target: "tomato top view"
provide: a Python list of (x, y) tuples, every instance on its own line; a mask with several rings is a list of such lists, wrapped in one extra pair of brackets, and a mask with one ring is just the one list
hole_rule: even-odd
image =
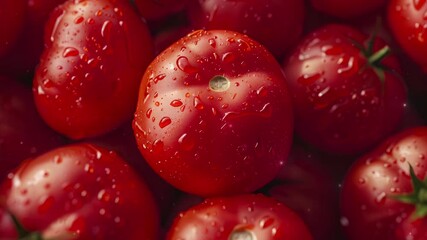
[(19, 228), (15, 228), (11, 222), (11, 213), (24, 228), (19, 233), (19, 239), (42, 239), (35, 236), (39, 236), (45, 239), (136, 239), (157, 240), (158, 228), (158, 217), (157, 207), (152, 195), (145, 184), (116, 153), (92, 144), (77, 144), (55, 149), (32, 160), (24, 162), (2, 185), (0, 192), (0, 233), (1, 239), (17, 239)]
[(298, 215), (284, 205), (271, 198), (259, 194), (257, 195), (240, 195), (229, 197), (207, 199), (202, 203), (193, 207), (180, 215), (174, 223), (166, 239), (171, 240), (183, 239), (184, 240), (257, 240), (309, 240), (313, 239), (308, 229)]
[(146, 25), (126, 1), (118, 0), (94, 0), (92, 1), (68, 1), (54, 10), (46, 26), (45, 43), (45, 48), (34, 78), (34, 92), (36, 104), (43, 119), (55, 130), (71, 138), (76, 139), (91, 137), (103, 134), (112, 130), (131, 118), (135, 107), (140, 79), (146, 67), (152, 59), (153, 44)]
[(323, 151), (334, 154), (355, 154), (365, 151), (396, 129), (402, 119), (407, 98), (406, 88), (404, 83), (398, 74), (400, 69), (396, 57), (388, 53), (389, 47), (379, 39), (370, 38), (352, 27), (345, 25), (330, 24), (322, 27), (308, 34), (283, 64), (287, 80), (292, 94), (296, 118), (295, 125), (296, 134), (303, 140)]
[(376, 239), (395, 240), (418, 240), (427, 239), (427, 229), (426, 198), (425, 193), (427, 189), (426, 180), (427, 174), (427, 127), (419, 127), (410, 129), (400, 133), (379, 146), (372, 152), (359, 159), (349, 171), (344, 181), (341, 201), (341, 205), (345, 230), (350, 240), (372, 240)]
[(245, 35), (229, 31), (208, 31), (200, 30), (192, 33), (178, 41), (159, 55), (148, 68), (141, 83), (138, 104), (134, 120), (134, 130), (140, 151), (156, 172), (177, 188), (195, 194), (206, 196), (253, 191), (270, 181), (283, 165), (292, 141), (292, 123), (293, 119), (290, 98), (280, 66), (270, 53), (262, 46)]

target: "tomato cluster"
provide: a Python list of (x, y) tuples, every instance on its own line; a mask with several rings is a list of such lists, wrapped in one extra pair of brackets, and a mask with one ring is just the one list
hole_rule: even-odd
[(286, 0), (54, 0), (0, 0), (0, 239), (98, 239), (191, 240), (327, 240), (427, 240), (427, 80), (427, 0)]

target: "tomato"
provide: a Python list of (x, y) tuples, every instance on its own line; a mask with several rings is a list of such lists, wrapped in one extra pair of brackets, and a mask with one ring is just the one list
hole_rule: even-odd
[(135, 3), (141, 15), (148, 20), (159, 20), (166, 17), (183, 10), (187, 4), (188, 0), (134, 0)]
[(329, 14), (333, 16), (346, 19), (358, 17), (361, 18), (362, 15), (370, 13), (376, 10), (378, 10), (386, 4), (386, 0), (348, 0), (344, 1), (340, 0), (310, 0), (313, 7), (319, 11)]
[(184, 191), (198, 195), (207, 196), (253, 191), (270, 181), (283, 165), (292, 142), (293, 118), (289, 94), (280, 66), (271, 54), (263, 47), (245, 35), (225, 30), (209, 31), (200, 30), (187, 35), (160, 54), (149, 66), (142, 80), (134, 123), (134, 130), (139, 149), (152, 168), (172, 185)]
[(412, 0), (391, 0), (388, 4), (387, 14), (388, 20), (388, 24), (395, 38), (400, 45), (409, 56), (422, 67), (425, 73), (427, 66), (427, 48), (425, 42), (427, 38), (427, 34), (425, 26), (427, 24), (427, 20), (424, 13), (427, 11), (427, 5), (425, 0), (414, 1)]
[(358, 31), (346, 25), (332, 25), (325, 26), (308, 35), (298, 46), (287, 60), (283, 62), (284, 69), (293, 98), (296, 122), (295, 128), (297, 136), (307, 143), (312, 145), (323, 151), (335, 154), (358, 154), (370, 148), (397, 128), (402, 118), (407, 100), (406, 87), (399, 75), (399, 67), (396, 58), (392, 55), (387, 55), (388, 47), (380, 39), (372, 40)]
[(152, 53), (153, 49), (151, 37), (146, 26), (126, 1), (117, 0), (92, 0), (88, 1), (69, 1), (54, 10), (47, 24), (45, 38), (45, 48), (35, 75), (33, 85), (34, 96), (38, 110), (45, 121), (55, 130), (73, 139), (78, 139), (100, 135), (112, 130), (131, 118), (134, 111), (137, 98), (140, 79), (146, 67), (152, 59)]
[(187, 211), (181, 214), (175, 221), (168, 234), (167, 239), (204, 240), (249, 239), (276, 240), (304, 240), (313, 239), (310, 233), (305, 225), (298, 215), (284, 205), (271, 198), (259, 194), (257, 195), (241, 195), (219, 198), (207, 199), (202, 203), (191, 208)]
[[(8, 51), (7, 55), (0, 59), (0, 67), (1, 71), (14, 76), (23, 77), (32, 76), (33, 73), (39, 61), (43, 48), (43, 39), (44, 27), (51, 11), (57, 6), (66, 0), (24, 0), (23, 2), (25, 13), (25, 17), (23, 23), (23, 28), (14, 46)], [(8, 0), (9, 3), (22, 1), (18, 1)], [(16, 7), (12, 12), (17, 12)], [(5, 22), (9, 24), (10, 20)]]
[(25, 17), (25, 0), (1, 0), (0, 3), (1, 8), (0, 9), (0, 57), (4, 55), (13, 45), (21, 32), (23, 25)]
[[(48, 239), (72, 236), (78, 239), (145, 239), (150, 240), (157, 239), (159, 220), (157, 207), (151, 194), (146, 186), (128, 165), (118, 155), (113, 152), (95, 145), (81, 143), (55, 149), (36, 158), (25, 162), (3, 183), (0, 193), (2, 207), (15, 216), (27, 231), (36, 232), (42, 235), (43, 239)], [(12, 238), (17, 236), (4, 236), (9, 231), (7, 221), (0, 221), (4, 225), (0, 226), (0, 236)], [(1, 211), (0, 219), (4, 219), (9, 216)]]
[(303, 148), (301, 145), (294, 144), (288, 161), (275, 179), (262, 189), (263, 193), (276, 199), (284, 204), (297, 213), (306, 224), (313, 236), (317, 240), (341, 240), (339, 220), (338, 197), (338, 186), (321, 161), (321, 155)]
[[(420, 182), (427, 177), (427, 164), (425, 156), (427, 156), (427, 127), (418, 127), (403, 131), (384, 142), (371, 152), (358, 159), (350, 169), (344, 179), (341, 196), (342, 221), (349, 239), (364, 239), (369, 240), (373, 239), (400, 240), (408, 239), (419, 240), (427, 238), (426, 215), (415, 216), (414, 212), (421, 213), (425, 207), (425, 196), (421, 193), (425, 190), (425, 186), (420, 187), (419, 198), (420, 202), (411, 204), (398, 200), (396, 196), (402, 196), (413, 192), (420, 185), (415, 186), (413, 182), (416, 177)], [(413, 167), (414, 175), (410, 174), (410, 166)]]
[(38, 114), (33, 101), (31, 89), (11, 79), (0, 76), (0, 179), (6, 178), (8, 172), (19, 165), (21, 162), (27, 158), (36, 156), (64, 143), (63, 139), (46, 125)]
[(231, 1), (225, 0), (195, 0), (189, 7), (187, 13), (191, 26), (195, 29), (203, 28), (208, 29), (225, 29), (240, 32), (247, 35), (263, 44), (277, 57), (282, 57), (288, 49), (298, 41), (303, 29), (304, 20), (305, 16), (304, 1), (300, 0), (289, 0), (285, 1), (269, 0), (260, 1), (258, 0), (235, 0)]

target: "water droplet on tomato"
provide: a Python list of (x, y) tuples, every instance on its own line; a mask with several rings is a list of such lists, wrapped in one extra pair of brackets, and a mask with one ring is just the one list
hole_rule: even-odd
[(195, 145), (195, 140), (190, 136), (186, 133), (184, 133), (178, 140), (179, 145), (180, 143), (180, 148), (183, 150), (188, 151), (192, 150)]
[(153, 82), (156, 83), (157, 83), (161, 80), (162, 80), (167, 76), (164, 74), (161, 74), (157, 75), (157, 76), (153, 78)]
[(419, 10), (425, 5), (426, 1), (427, 0), (413, 0), (413, 3), (416, 10)]
[(342, 57), (338, 60), (338, 64), (341, 66), (337, 71), (338, 74), (346, 74), (346, 76), (350, 76), (357, 73), (358, 72), (358, 68), (357, 63), (354, 58), (355, 57)]
[(223, 53), (222, 60), (222, 61), (226, 63), (230, 63), (236, 60), (236, 55), (232, 52), (228, 52), (224, 54)]
[(383, 192), (381, 193), (375, 198), (375, 202), (379, 204), (384, 204), (386, 200), (386, 194), (387, 193)]
[(181, 56), (177, 59), (176, 63), (179, 69), (184, 72), (191, 74), (197, 72), (198, 69), (190, 64), (190, 63), (187, 57), (183, 56)]
[(193, 105), (196, 109), (201, 110), (205, 109), (204, 108), (204, 106), (201, 100), (197, 95), (196, 97), (194, 97), (193, 101)]
[(152, 145), (152, 148), (153, 152), (159, 152), (163, 151), (164, 144), (162, 140), (158, 139), (154, 141)]
[(150, 108), (148, 108), (146, 112), (146, 117), (149, 118), (150, 118), (152, 113), (152, 109)]
[(109, 39), (111, 35), (112, 23), (112, 22), (107, 20), (107, 21), (104, 22), (101, 28), (101, 36), (105, 38), (105, 39)]
[(164, 117), (160, 120), (159, 124), (160, 128), (163, 128), (171, 124), (172, 122), (172, 120), (168, 117)]
[(208, 40), (209, 45), (214, 48), (216, 47), (216, 43), (215, 39), (211, 38)]
[(172, 101), (171, 101), (170, 105), (174, 107), (179, 107), (183, 105), (183, 103), (180, 99), (176, 99)]
[(67, 57), (78, 56), (79, 52), (76, 48), (72, 47), (68, 47), (64, 49), (63, 53), (63, 57)]
[(107, 190), (103, 189), (99, 191), (97, 196), (98, 200), (102, 201), (103, 202), (109, 202), (111, 199), (111, 195)]
[(94, 173), (94, 168), (92, 164), (87, 163), (86, 165), (85, 163), (84, 170), (89, 173)]
[(335, 56), (340, 54), (343, 53), (343, 48), (342, 50), (341, 46), (335, 45), (326, 45), (321, 48), (322, 52), (323, 52), (327, 55), (331, 56)]
[(263, 229), (270, 227), (275, 221), (274, 219), (268, 216), (266, 216), (262, 218), (259, 223), (259, 226)]
[(74, 21), (75, 24), (79, 24), (84, 21), (84, 17), (82, 16), (78, 16), (80, 17), (76, 17)]
[(84, 230), (86, 226), (85, 220), (84, 217), (76, 217), (73, 221), (68, 229), (70, 232), (74, 232), (78, 234)]
[(55, 202), (54, 197), (50, 196), (46, 196), (48, 197), (44, 197), (41, 201), (41, 204), (37, 207), (38, 213), (43, 214), (47, 212), (53, 207), (54, 203)]
[(317, 73), (313, 74), (310, 75), (306, 74), (305, 74), (301, 76), (297, 79), (298, 82), (304, 85), (310, 85), (314, 83), (322, 77), (321, 73)]

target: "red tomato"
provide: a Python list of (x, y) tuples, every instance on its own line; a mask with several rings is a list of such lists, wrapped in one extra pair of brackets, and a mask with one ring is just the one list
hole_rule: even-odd
[(126, 1), (118, 0), (104, 0), (74, 1), (70, 0), (56, 9), (52, 14), (47, 26), (45, 38), (45, 48), (35, 76), (33, 88), (37, 107), (44, 120), (54, 129), (70, 138), (77, 139), (99, 135), (110, 131), (131, 118), (134, 111), (137, 98), (140, 79), (152, 56), (153, 47), (147, 27)]
[(285, 0), (287, 1), (267, 0), (262, 1), (256, 0), (194, 0), (192, 4), (189, 4), (188, 17), (193, 29), (205, 28), (208, 29), (225, 29), (240, 32), (249, 36), (263, 44), (277, 57), (283, 56), (286, 51), (297, 42), (302, 32), (305, 14), (304, 4), (304, 0)]
[(427, 69), (427, 49), (426, 45), (427, 37), (427, 32), (425, 26), (427, 22), (426, 14), (427, 8), (426, 0), (390, 0), (388, 6), (388, 24), (396, 40), (409, 56), (413, 59), (423, 68), (426, 73)]
[(159, 20), (173, 14), (183, 10), (189, 0), (134, 0), (135, 3), (141, 15), (148, 20)]
[[(36, 66), (39, 62), (40, 56), (43, 50), (43, 39), (44, 27), (50, 12), (57, 6), (66, 0), (24, 0), (25, 12), (26, 13), (23, 29), (16, 43), (6, 56), (0, 60), (0, 70), (9, 74), (20, 77), (25, 76), (25, 77), (32, 76)], [(21, 1), (7, 0), (9, 3)], [(5, 22), (10, 25), (10, 20)], [(15, 13), (16, 9), (11, 12)]]
[(59, 135), (49, 128), (39, 116), (33, 101), (31, 89), (13, 80), (0, 76), (0, 179), (5, 178), (8, 172), (19, 165), (21, 162), (27, 158), (36, 156), (44, 152), (60, 145), (64, 142)]
[(427, 239), (427, 218), (424, 211), (422, 216), (415, 217), (414, 212), (422, 212), (425, 207), (425, 196), (421, 193), (426, 190), (425, 186), (421, 186), (421, 192), (417, 193), (418, 199), (412, 204), (399, 201), (395, 197), (413, 192), (415, 188), (410, 175), (410, 166), (413, 166), (415, 177), (420, 181), (427, 178), (427, 127), (420, 127), (407, 130), (396, 135), (383, 143), (370, 153), (362, 157), (351, 167), (346, 176), (343, 184), (341, 200), (342, 216), (342, 223), (350, 240), (375, 240), (379, 239), (390, 240), (422, 240)]
[(344, 0), (346, 1), (340, 0), (310, 0), (313, 7), (319, 11), (341, 18), (346, 18), (344, 19), (359, 17), (362, 15), (372, 12), (379, 9), (386, 4), (386, 0)]
[(0, 0), (0, 57), (4, 55), (10, 48), (15, 42), (21, 32), (23, 25), (25, 17), (25, 0)]
[(306, 240), (313, 239), (310, 233), (300, 217), (287, 207), (273, 199), (260, 195), (239, 195), (228, 197), (207, 199), (202, 203), (191, 208), (182, 214), (176, 219), (167, 236), (168, 240), (182, 239), (187, 240), (235, 240), (240, 239), (285, 240)]
[(339, 233), (340, 228), (339, 221), (338, 194), (338, 184), (335, 184), (334, 180), (331, 175), (327, 173), (327, 169), (320, 162), (321, 158), (318, 154), (311, 152), (298, 145), (294, 145), (291, 152), (290, 157), (285, 166), (276, 178), (265, 187), (263, 188), (262, 192), (276, 199), (284, 204), (297, 213), (307, 225), (315, 240), (341, 240), (342, 238)]
[[(94, 145), (86, 144), (78, 144), (55, 149), (32, 160), (24, 162), (3, 184), (0, 191), (1, 205), (16, 217), (27, 231), (36, 232), (42, 235), (43, 239), (55, 239), (70, 235), (78, 239), (143, 239), (152, 240), (157, 239), (159, 225), (157, 207), (151, 194), (146, 186), (133, 171), (117, 154)], [(0, 228), (0, 235), (2, 239), (16, 237), (4, 235), (9, 231), (10, 222), (2, 220)], [(0, 220), (9, 217), (0, 211)]]
[(390, 55), (383, 56), (388, 47), (377, 38), (370, 49), (367, 36), (352, 28), (344, 25), (327, 25), (308, 35), (299, 45), (284, 63), (284, 69), (293, 98), (296, 122), (296, 134), (304, 141), (324, 151), (336, 154), (357, 154), (371, 147), (398, 127), (403, 115), (407, 98), (405, 85), (397, 73), (399, 69), (396, 58)]
[(139, 149), (154, 170), (175, 187), (194, 194), (206, 196), (244, 192), (251, 192), (272, 180), (284, 163), (292, 141), (292, 126), (293, 118), (290, 100), (283, 73), (273, 56), (263, 47), (245, 35), (225, 30), (211, 31), (200, 30), (187, 35), (160, 54), (151, 64), (144, 75), (140, 89), (138, 104), (134, 120), (134, 130)]

